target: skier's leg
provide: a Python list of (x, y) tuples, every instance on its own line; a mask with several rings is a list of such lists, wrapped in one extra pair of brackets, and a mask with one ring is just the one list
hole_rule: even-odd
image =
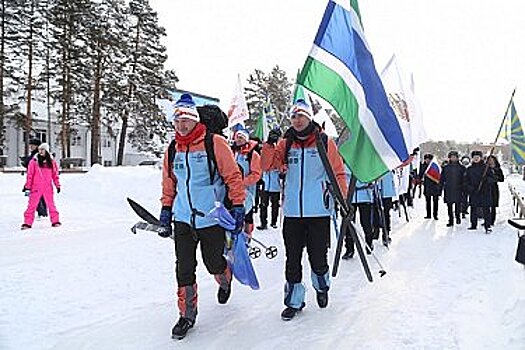
[(245, 222), (244, 228), (244, 232), (251, 238), (254, 227), (253, 214), (254, 213), (253, 208), (245, 215), (245, 217), (244, 224)]
[(58, 223), (60, 222), (59, 217), (59, 213), (55, 205), (54, 199), (53, 188), (51, 187), (48, 189), (43, 191), (43, 197), (48, 206), (50, 220), (52, 224)]
[(36, 209), (40, 200), (40, 198), (42, 194), (39, 190), (35, 190), (30, 192), (30, 194), (27, 208), (24, 213), (24, 224), (31, 226), (32, 226), (34, 220), (35, 212)]
[(327, 255), (330, 233), (330, 218), (326, 217), (320, 218), (311, 218), (307, 219), (307, 230), (306, 245), (310, 264), (312, 272), (312, 280), (314, 288), (318, 291), (327, 291), (330, 283), (328, 271), (329, 269)]
[(373, 250), (373, 240), (374, 238), (372, 220), (372, 213), (374, 209), (373, 204), (367, 203), (358, 203), (360, 223), (362, 228), (365, 235), (365, 240), (367, 245)]
[(279, 214), (279, 210), (280, 192), (271, 192), (270, 195), (272, 209), (271, 210), (271, 225), (274, 226), (278, 223), (277, 222)]
[(175, 244), (176, 266), (176, 276), (178, 287), (177, 295), (178, 297), (178, 305), (180, 316), (189, 320), (193, 325), (197, 315), (197, 303), (198, 299), (196, 279), (195, 273), (197, 264), (196, 257), (196, 253), (197, 241), (189, 225), (179, 222), (175, 222)]
[(304, 219), (294, 218), (289, 218), (285, 217), (283, 224), (283, 235), (286, 253), (285, 274), (286, 279), (284, 305), (295, 309), (299, 309), (304, 305), (305, 291), (304, 285), (301, 283), (302, 279), (302, 267), (301, 263), (303, 250), (306, 242), (305, 223)]
[(217, 281), (221, 286), (226, 288), (231, 281), (231, 274), (227, 265), (226, 260), (223, 255), (225, 242), (225, 234), (224, 229), (217, 225), (215, 226), (209, 227), (197, 230), (201, 243), (201, 250), (203, 262), (208, 272), (213, 275)]
[(268, 208), (269, 198), (269, 192), (265, 191), (263, 191), (261, 195), (260, 212), (260, 217), (261, 225), (257, 228), (262, 229), (267, 227)]

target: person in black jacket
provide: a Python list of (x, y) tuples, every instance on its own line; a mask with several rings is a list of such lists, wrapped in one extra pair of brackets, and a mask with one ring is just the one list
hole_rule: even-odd
[(494, 226), (496, 217), (496, 209), (499, 204), (499, 191), (498, 182), (504, 182), (504, 176), (502, 170), (498, 161), (496, 157), (491, 154), (487, 159), (488, 167), (493, 170), (495, 182), (491, 186), (492, 205), (489, 209), (490, 213), (490, 226)]
[(425, 154), (423, 163), (421, 163), (419, 175), (419, 179), (423, 179), (424, 192), (426, 203), (426, 214), (425, 219), (430, 219), (432, 214), (434, 219), (438, 221), (438, 207), (439, 197), (441, 194), (441, 185), (433, 180), (427, 176), (426, 171), (429, 165), (433, 158), (433, 154)]
[(458, 225), (461, 223), (460, 212), (461, 203), (463, 198), (463, 185), (466, 168), (459, 163), (459, 155), (457, 151), (450, 151), (448, 154), (448, 164), (443, 167), (440, 180), (440, 183), (444, 190), (444, 201), (447, 205), (448, 211), (448, 216), (449, 220), (447, 226), (450, 227), (454, 225), (454, 216)]
[(471, 154), (472, 158), (472, 162), (471, 166), (467, 168), (465, 180), (465, 186), (466, 190), (469, 195), (470, 206), (471, 213), (470, 211), (471, 226), (467, 229), (474, 230), (477, 228), (478, 214), (478, 208), (482, 208), (484, 220), (484, 228), (487, 233), (491, 232), (490, 225), (491, 221), (489, 209), (493, 204), (491, 188), (495, 181), (493, 168), (487, 167), (482, 158), (482, 151), (473, 151)]
[[(41, 144), (40, 140), (35, 138), (29, 139), (30, 154), (24, 157), (21, 157), (21, 165), (27, 169), (30, 161), (35, 157), (38, 152), (38, 148)], [(48, 217), (47, 210), (47, 206), (43, 196), (42, 196), (39, 203), (37, 207), (37, 211), (38, 217)]]
[[(466, 192), (465, 187), (463, 187), (462, 197), (461, 208), (461, 214), (463, 219), (465, 219), (467, 214), (468, 214), (468, 195)], [(470, 157), (467, 155), (465, 155), (461, 157), (461, 161), (459, 162), (465, 167), (465, 171), (466, 169), (471, 163)]]

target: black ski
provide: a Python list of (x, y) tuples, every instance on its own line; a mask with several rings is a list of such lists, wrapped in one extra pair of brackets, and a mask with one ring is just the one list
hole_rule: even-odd
[[(337, 243), (332, 272), (332, 276), (335, 277), (337, 273), (342, 251), (345, 233), (348, 231), (354, 242), (364, 270), (368, 280), (372, 283), (373, 279), (367, 259), (360, 241), (353, 225), (352, 220), (354, 213), (353, 207), (349, 206), (342, 193), (329, 160), (326, 149), (320, 135), (317, 135), (316, 141), (318, 152), (330, 182), (331, 186), (328, 186), (333, 198), (338, 202), (343, 211), (342, 228)], [(348, 195), (351, 199), (355, 190), (356, 179), (354, 175), (352, 175), (349, 186)]]
[(147, 223), (161, 226), (160, 220), (156, 218), (156, 217), (143, 207), (141, 205), (129, 198), (127, 198), (127, 200), (134, 212), (142, 219), (147, 222)]
[(168, 233), (173, 240), (172, 227), (163, 225), (162, 225), (160, 221), (152, 214), (146, 209), (136, 202), (129, 198), (127, 200), (133, 210), (139, 217), (145, 221), (136, 223), (130, 230), (135, 234), (137, 229), (155, 232), (164, 237)]

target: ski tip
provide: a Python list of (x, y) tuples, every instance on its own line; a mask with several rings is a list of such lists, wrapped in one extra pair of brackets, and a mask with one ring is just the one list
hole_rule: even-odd
[(381, 277), (385, 276), (387, 272), (385, 270), (381, 270), (379, 271), (380, 277)]

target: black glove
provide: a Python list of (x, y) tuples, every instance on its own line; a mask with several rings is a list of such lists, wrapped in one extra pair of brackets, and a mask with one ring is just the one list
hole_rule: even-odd
[(172, 236), (172, 228), (171, 224), (167, 226), (166, 225), (162, 225), (163, 230), (159, 230), (158, 233), (159, 236), (163, 238), (168, 238)]
[(57, 189), (57, 193), (60, 193), (61, 189), (60, 187), (57, 187), (56, 191)]
[(159, 220), (161, 224), (165, 229), (166, 230), (160, 231), (158, 233), (160, 237), (166, 238), (170, 237), (172, 233), (172, 228), (171, 224), (172, 220), (172, 212), (171, 207), (167, 206), (163, 206), (160, 215)]
[(274, 144), (279, 140), (280, 136), (280, 132), (279, 132), (275, 130), (271, 130), (269, 133), (268, 137), (267, 142), (271, 144)]
[(29, 190), (24, 186), (22, 192), (26, 193), (25, 192)]

